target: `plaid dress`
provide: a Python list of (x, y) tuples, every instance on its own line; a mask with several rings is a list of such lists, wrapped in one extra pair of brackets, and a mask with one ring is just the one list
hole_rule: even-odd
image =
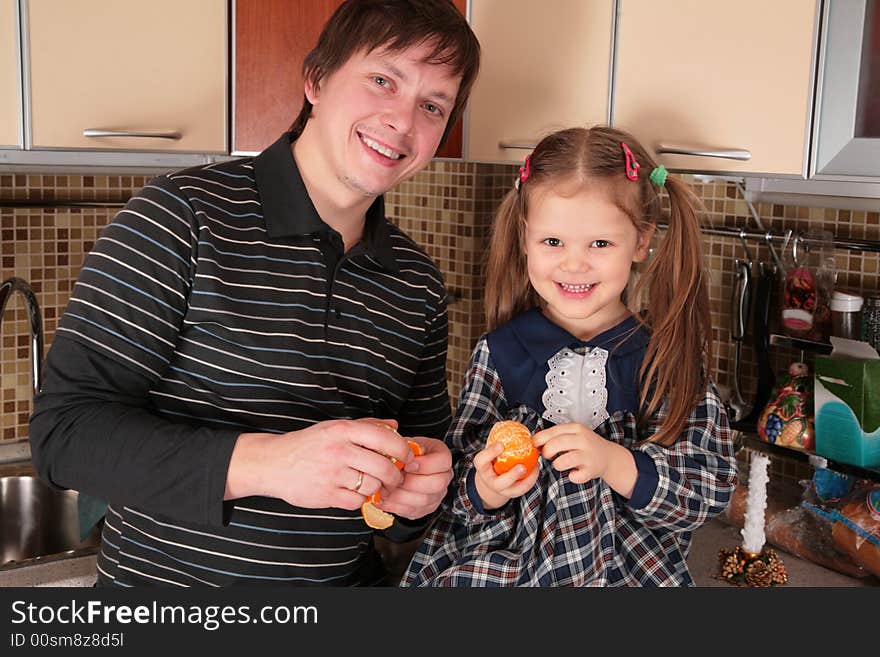
[[(686, 562), (692, 532), (728, 505), (736, 482), (736, 465), (727, 415), (715, 388), (710, 382), (702, 399), (689, 416), (681, 437), (669, 447), (643, 442), (636, 425), (638, 402), (637, 375), (649, 337), (632, 317), (587, 342), (581, 342), (533, 309), (480, 339), (473, 352), (453, 422), (445, 438), (453, 454), (455, 477), (436, 519), (401, 580), (401, 586), (694, 586)], [(499, 509), (484, 511), (474, 485), (473, 455), (483, 447), (493, 423), (506, 418), (520, 421), (535, 431), (551, 426), (542, 402), (550, 359), (563, 349), (582, 354), (598, 347), (606, 349), (607, 414), (594, 431), (632, 450), (639, 473), (632, 497), (627, 501), (599, 478), (577, 485), (541, 458), (539, 480), (530, 491)]]

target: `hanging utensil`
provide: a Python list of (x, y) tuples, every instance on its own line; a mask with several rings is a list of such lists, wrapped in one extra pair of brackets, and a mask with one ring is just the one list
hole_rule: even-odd
[(776, 382), (775, 374), (770, 361), (769, 347), (770, 343), (770, 327), (773, 293), (776, 288), (779, 272), (778, 267), (771, 262), (759, 262), (759, 278), (755, 287), (753, 329), (753, 345), (757, 360), (757, 381), (754, 402), (750, 413), (740, 421), (741, 427), (734, 427), (753, 432), (756, 430), (757, 421), (770, 398)]
[(749, 412), (749, 407), (743, 398), (741, 392), (741, 377), (742, 343), (745, 336), (751, 297), (751, 280), (750, 261), (739, 260), (735, 259), (733, 295), (732, 300), (732, 337), (735, 343), (733, 394), (730, 404), (731, 408), (731, 422), (737, 422), (743, 419)]

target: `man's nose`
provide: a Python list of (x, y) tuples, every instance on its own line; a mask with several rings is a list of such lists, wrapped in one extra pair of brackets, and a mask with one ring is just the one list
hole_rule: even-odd
[(407, 135), (411, 133), (414, 125), (416, 112), (418, 108), (416, 103), (412, 100), (401, 98), (397, 98), (387, 106), (383, 115), (383, 122), (390, 128), (400, 134)]

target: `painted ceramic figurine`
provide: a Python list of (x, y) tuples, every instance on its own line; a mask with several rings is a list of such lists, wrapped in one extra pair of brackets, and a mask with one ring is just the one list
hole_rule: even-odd
[(815, 445), (815, 438), (813, 408), (813, 379), (806, 364), (797, 362), (789, 366), (787, 375), (782, 377), (771, 398), (758, 420), (757, 428), (760, 438), (767, 442), (790, 448), (812, 451)]

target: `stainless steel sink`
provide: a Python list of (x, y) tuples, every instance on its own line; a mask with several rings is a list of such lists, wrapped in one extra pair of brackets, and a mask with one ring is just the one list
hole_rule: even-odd
[(84, 540), (80, 540), (77, 506), (78, 492), (70, 490), (54, 490), (35, 476), (2, 476), (0, 480), (0, 569), (19, 565), (39, 558), (65, 554), (72, 556), (96, 552), (101, 537), (97, 528)]

